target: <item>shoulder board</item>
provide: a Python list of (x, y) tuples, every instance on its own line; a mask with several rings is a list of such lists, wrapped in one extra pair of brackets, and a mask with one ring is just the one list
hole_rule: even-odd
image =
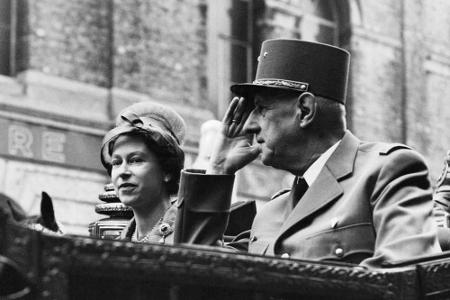
[(385, 144), (380, 151), (380, 155), (387, 155), (399, 149), (412, 149), (408, 146), (400, 143), (391, 143), (389, 144)]
[(285, 189), (283, 189), (274, 194), (271, 198), (271, 200), (272, 200), (286, 193), (291, 191), (291, 189), (287, 188)]

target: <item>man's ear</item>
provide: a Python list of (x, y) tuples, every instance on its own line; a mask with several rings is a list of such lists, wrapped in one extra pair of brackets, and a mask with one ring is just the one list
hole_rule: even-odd
[(312, 93), (306, 92), (300, 95), (297, 100), (297, 106), (299, 113), (299, 125), (302, 129), (303, 128), (307, 127), (314, 119), (316, 115), (317, 111), (317, 102), (315, 97)]

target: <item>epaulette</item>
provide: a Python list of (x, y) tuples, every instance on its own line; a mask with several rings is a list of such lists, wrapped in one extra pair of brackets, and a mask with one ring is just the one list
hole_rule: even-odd
[(412, 149), (408, 146), (400, 143), (388, 143), (381, 147), (384, 147), (380, 150), (379, 154), (382, 155), (387, 155), (399, 149)]
[(286, 193), (291, 191), (291, 189), (287, 188), (285, 189), (283, 189), (275, 193), (271, 198), (271, 200), (272, 200)]

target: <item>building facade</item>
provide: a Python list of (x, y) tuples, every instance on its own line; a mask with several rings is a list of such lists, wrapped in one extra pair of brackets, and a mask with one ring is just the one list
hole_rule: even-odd
[[(201, 124), (208, 120), (221, 118), (231, 97), (229, 86), (233, 83), (253, 80), (260, 42), (269, 38), (299, 38), (334, 44), (348, 49), (352, 54), (350, 81), (347, 104), (347, 119), (350, 129), (362, 139), (381, 140), (406, 143), (421, 152), (429, 163), (433, 180), (439, 176), (444, 156), (450, 147), (450, 108), (446, 104), (446, 97), (450, 92), (450, 2), (443, 0), (237, 0), (162, 0), (81, 0), (75, 1), (53, 0), (2, 0), (0, 4), (0, 134), (0, 191), (19, 201), (29, 213), (37, 213), (41, 191), (45, 191), (53, 197), (57, 217), (68, 233), (87, 234), (87, 224), (101, 217), (94, 212), (97, 196), (109, 180), (99, 161), (99, 150), (104, 133), (109, 129), (116, 114), (124, 107), (137, 101), (155, 101), (173, 106), (188, 122), (188, 136), (184, 148), (187, 154), (186, 166), (193, 165), (198, 151)], [(258, 161), (240, 172), (236, 197), (265, 201), (279, 189), (290, 185), (291, 175), (264, 166)]]

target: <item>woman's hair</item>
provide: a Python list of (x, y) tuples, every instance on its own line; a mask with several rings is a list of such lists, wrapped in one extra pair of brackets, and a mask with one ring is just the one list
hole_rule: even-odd
[(117, 140), (120, 136), (134, 136), (142, 139), (149, 150), (155, 154), (162, 169), (166, 174), (170, 175), (169, 181), (164, 183), (169, 194), (172, 195), (177, 193), (178, 191), (180, 177), (180, 173), (184, 165), (184, 153), (175, 140), (169, 134), (159, 133), (164, 136), (156, 139), (154, 133), (138, 130), (134, 130), (115, 136), (109, 143), (108, 148), (109, 155), (111, 155)]

